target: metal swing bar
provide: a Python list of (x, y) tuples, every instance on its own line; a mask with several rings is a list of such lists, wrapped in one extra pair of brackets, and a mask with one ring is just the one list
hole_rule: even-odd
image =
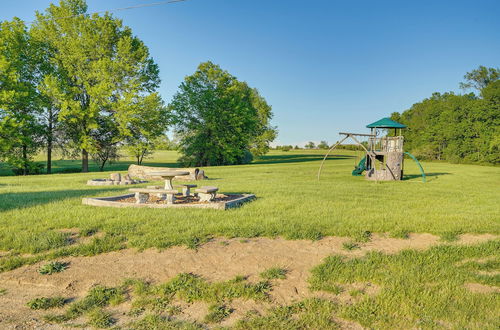
[(320, 167), (318, 171), (317, 178), (319, 182), (320, 178), (320, 177), (323, 166), (325, 161), (329, 155), (332, 150), (333, 150), (339, 145), (347, 139), (350, 138), (352, 139), (366, 151), (367, 155), (371, 158), (372, 162), (372, 164), (375, 164), (375, 160), (374, 158), (366, 148), (366, 147), (359, 142), (355, 137), (356, 136), (361, 136), (376, 137), (376, 135), (372, 134), (351, 133), (345, 132), (341, 132), (338, 134), (345, 135), (345, 136), (342, 140), (338, 141), (335, 145), (330, 148), (325, 156), (322, 161)]

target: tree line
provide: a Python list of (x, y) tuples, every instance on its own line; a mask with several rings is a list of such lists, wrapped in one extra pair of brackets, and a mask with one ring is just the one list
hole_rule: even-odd
[(472, 162), (496, 164), (500, 164), (500, 70), (495, 68), (480, 67), (464, 75), (465, 81), (459, 85), (463, 90), (474, 89), (477, 93), (471, 92), (457, 95), (452, 92), (442, 93), (435, 93), (430, 97), (414, 104), (411, 108), (401, 113), (392, 113), (391, 118), (408, 126), (403, 132), (405, 140), (405, 148), (421, 159), (436, 160), (444, 160), (452, 162)]
[(276, 137), (276, 128), (270, 125), (272, 114), (271, 108), (257, 91), (211, 62), (202, 63), (194, 74), (185, 79), (170, 105), (166, 105), (159, 94), (159, 68), (150, 55), (148, 47), (119, 19), (107, 13), (103, 15), (88, 14), (85, 0), (61, 0), (58, 5), (51, 4), (44, 12), (36, 12), (36, 20), (29, 26), (18, 18), (0, 23), (0, 159), (21, 174), (40, 173), (40, 167), (32, 158), (44, 148), (47, 155), (46, 172), (51, 173), (52, 154), (55, 149), (61, 150), (65, 156), (81, 157), (83, 173), (89, 170), (89, 157), (95, 160), (102, 170), (107, 163), (120, 157), (120, 150), (125, 150), (140, 163), (159, 145), (165, 144), (165, 133), (170, 126), (174, 134), (179, 150), (183, 155), (180, 160), (183, 164), (197, 166), (247, 163), (254, 156), (267, 152), (270, 142)]

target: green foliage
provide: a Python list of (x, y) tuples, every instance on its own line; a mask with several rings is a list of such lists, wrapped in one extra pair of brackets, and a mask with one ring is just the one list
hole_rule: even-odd
[(465, 85), (480, 89), (482, 98), (478, 98), (474, 94), (458, 95), (451, 93), (434, 93), (431, 97), (413, 105), (410, 109), (401, 114), (393, 113), (391, 118), (407, 125), (408, 129), (403, 131), (405, 142), (405, 148), (420, 159), (443, 160), (454, 162), (474, 162), (498, 164), (500, 163), (500, 106), (500, 91), (499, 70), (481, 67), (465, 75), (467, 80), (473, 81)]
[[(43, 92), (59, 110), (58, 118), (70, 149), (81, 150), (85, 160), (89, 152), (102, 169), (107, 162), (118, 157), (117, 146), (125, 140), (133, 145), (149, 141), (152, 135), (165, 130), (166, 110), (156, 90), (159, 85), (158, 67), (153, 61), (145, 44), (133, 34), (130, 28), (123, 26), (122, 22), (108, 13), (104, 15), (88, 15), (85, 1), (61, 0), (58, 5), (51, 4), (44, 13), (37, 13), (37, 18), (31, 29), (32, 35), (39, 40), (43, 40), (49, 60), (54, 69), (44, 77)], [(88, 170), (84, 164), (83, 171)]]
[(434, 327), (445, 322), (450, 328), (494, 328), (498, 323), (498, 313), (500, 309), (500, 301), (495, 293), (470, 293), (464, 284), (473, 282), (499, 286), (498, 277), (479, 274), (478, 269), (484, 269), (498, 271), (500, 263), (497, 258), (483, 263), (476, 261), (496, 254), (500, 247), (500, 241), (496, 240), (474, 246), (441, 245), (425, 251), (405, 250), (396, 255), (388, 255), (378, 252), (372, 252), (361, 258), (348, 259), (340, 256), (332, 256), (327, 258), (324, 263), (314, 268), (310, 279), (311, 289), (330, 291), (331, 288), (340, 284), (361, 283), (373, 283), (381, 287), (380, 292), (375, 295), (364, 295), (352, 305), (343, 305), (338, 316), (355, 321), (368, 328), (397, 328)]
[(309, 141), (305, 146), (306, 149), (315, 149), (316, 147), (315, 143), (311, 141)]
[(179, 159), (185, 166), (198, 166), (221, 165), (249, 163), (252, 159), (252, 151), (256, 156), (267, 152), (269, 143), (273, 140), (276, 134), (275, 129), (268, 124), (272, 116), (271, 108), (259, 94), (257, 90), (251, 88), (244, 82), (239, 81), (233, 76), (216, 65), (210, 62), (200, 63), (197, 70), (193, 75), (186, 77), (184, 82), (180, 86), (169, 107), (173, 115), (176, 134), (179, 138), (179, 150), (183, 156)]
[(107, 312), (100, 308), (94, 308), (87, 314), (88, 320), (88, 324), (96, 328), (108, 328), (112, 326), (116, 321), (112, 318), (112, 315), (108, 312)]
[(50, 275), (54, 273), (62, 272), (68, 268), (68, 263), (66, 263), (55, 261), (56, 262), (51, 262), (42, 266), (38, 271), (40, 274), (45, 275)]
[(66, 303), (66, 299), (62, 297), (42, 297), (40, 298), (36, 298), (28, 302), (27, 305), (30, 308), (34, 310), (38, 310), (42, 309), (44, 310), (52, 308), (57, 308), (61, 307)]
[(329, 149), (329, 145), (327, 141), (322, 141), (318, 144), (317, 148), (322, 149)]
[(284, 268), (276, 267), (272, 267), (274, 268), (270, 268), (260, 274), (260, 277), (267, 280), (276, 279), (284, 279), (286, 278), (287, 270)]
[(211, 305), (208, 310), (208, 314), (205, 316), (204, 321), (207, 323), (219, 323), (229, 316), (232, 312), (232, 309), (226, 306), (227, 305), (221, 305), (217, 304), (215, 305)]
[(36, 55), (38, 45), (32, 39), (24, 22), (16, 18), (11, 21), (0, 22), (0, 154), (0, 160), (4, 161), (17, 170), (26, 175), (36, 167), (32, 162), (32, 158), (36, 153), (39, 147), (39, 141), (41, 134), (41, 127), (37, 119), (41, 112), (41, 101), (37, 89), (39, 78), (38, 71), (40, 67), (40, 63)]
[(480, 91), (489, 85), (489, 84), (500, 80), (500, 69), (496, 68), (488, 68), (484, 66), (480, 65), (478, 68), (469, 72), (464, 75), (466, 82), (460, 83), (460, 87), (463, 89), (473, 88)]

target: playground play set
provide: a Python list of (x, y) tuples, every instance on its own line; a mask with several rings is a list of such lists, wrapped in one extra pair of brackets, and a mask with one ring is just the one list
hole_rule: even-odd
[[(406, 129), (405, 125), (394, 121), (389, 118), (384, 118), (366, 126), (371, 129), (370, 134), (352, 133), (340, 132), (344, 137), (330, 148), (324, 158), (320, 166), (318, 173), (318, 180), (319, 180), (324, 163), (331, 151), (341, 144), (346, 140), (350, 138), (359, 146), (364, 150), (364, 156), (359, 161), (352, 172), (352, 176), (362, 176), (364, 171), (366, 180), (383, 181), (394, 181), (403, 179), (404, 165), (404, 155), (407, 155), (417, 163), (422, 175), (422, 182), (426, 181), (425, 173), (421, 165), (415, 157), (409, 153), (404, 151), (403, 145), (404, 139), (401, 133), (401, 129)], [(358, 139), (368, 139), (362, 143)], [(384, 136), (381, 136), (384, 132), (388, 133)]]

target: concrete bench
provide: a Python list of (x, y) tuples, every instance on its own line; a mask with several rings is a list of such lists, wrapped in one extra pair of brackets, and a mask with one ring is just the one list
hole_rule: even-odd
[(149, 194), (155, 194), (161, 199), (167, 201), (167, 204), (173, 204), (175, 200), (175, 195), (179, 192), (176, 190), (171, 190), (152, 188), (133, 188), (128, 191), (135, 192), (136, 204), (142, 204), (146, 203), (149, 198)]
[(182, 192), (183, 196), (190, 196), (191, 194), (191, 188), (196, 188), (197, 186), (198, 185), (190, 184), (181, 184), (173, 186), (177, 188), (182, 188)]
[(218, 188), (216, 187), (208, 186), (204, 186), (202, 187), (197, 189), (194, 191), (198, 194), (200, 198), (200, 202), (210, 202), (215, 200), (216, 194), (218, 190)]

